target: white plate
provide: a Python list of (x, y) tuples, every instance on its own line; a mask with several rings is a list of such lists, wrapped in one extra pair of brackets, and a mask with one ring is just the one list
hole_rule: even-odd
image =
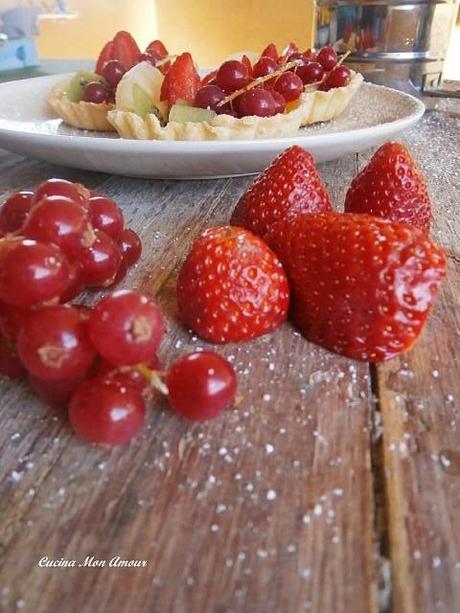
[(332, 160), (352, 152), (357, 152), (383, 142), (416, 123), (423, 115), (424, 106), (419, 100), (405, 93), (368, 83), (364, 83), (345, 112), (336, 120), (302, 129), (297, 136), (286, 138), (232, 141), (184, 142), (123, 140), (114, 134), (87, 132), (68, 127), (49, 113), (45, 100), (54, 83), (63, 79), (68, 75), (56, 75), (0, 84), (0, 147), (28, 156), (67, 166), (129, 176), (152, 178), (187, 178), (231, 176), (259, 172), (282, 150), (295, 143), (307, 149), (320, 161)]

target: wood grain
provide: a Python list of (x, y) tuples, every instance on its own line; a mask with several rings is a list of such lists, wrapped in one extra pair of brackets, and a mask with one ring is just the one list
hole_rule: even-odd
[[(224, 418), (197, 426), (176, 418), (158, 400), (141, 435), (125, 448), (109, 450), (92, 447), (78, 440), (70, 431), (62, 414), (54, 414), (19, 384), (1, 383), (0, 445), (2, 451), (0, 513), (2, 610), (48, 611), (264, 611), (376, 612), (377, 606), (378, 549), (375, 536), (371, 440), (373, 401), (368, 366), (340, 358), (308, 343), (287, 324), (272, 335), (253, 342), (222, 348), (238, 371), (240, 402)], [(226, 222), (238, 197), (251, 179), (182, 182), (133, 180), (79, 172), (20, 159), (9, 154), (1, 157), (0, 193), (33, 185), (54, 174), (85, 182), (119, 201), (130, 224), (143, 235), (144, 257), (125, 284), (156, 294), (168, 317), (169, 331), (160, 356), (165, 364), (180, 353), (206, 345), (182, 328), (176, 318), (174, 288), (178, 267), (194, 237), (205, 227)], [(44, 556), (82, 561), (88, 556), (108, 561), (115, 556), (147, 560), (146, 568), (39, 568), (38, 561)], [(335, 200), (343, 199), (344, 187), (357, 169), (354, 156), (320, 168)]]

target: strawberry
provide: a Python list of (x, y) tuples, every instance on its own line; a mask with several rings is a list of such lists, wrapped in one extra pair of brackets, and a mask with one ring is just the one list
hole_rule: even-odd
[(353, 180), (346, 195), (345, 204), (345, 211), (355, 213), (365, 213), (399, 222), (404, 222), (415, 226), (428, 233), (430, 228), (431, 218), (431, 209), (430, 200), (425, 180), (408, 150), (401, 143), (389, 142), (380, 147), (369, 162)]
[(95, 69), (95, 73), (102, 75), (103, 69), (105, 65), (109, 60), (113, 59), (112, 55), (113, 53), (113, 43), (114, 42), (110, 41), (105, 44), (98, 57)]
[(248, 72), (249, 77), (252, 78), (253, 74), (253, 68), (250, 60), (246, 54), (244, 54), (241, 59), (241, 63), (245, 66)]
[(168, 52), (164, 44), (159, 40), (153, 40), (146, 48), (146, 52), (151, 51), (158, 55), (161, 58), (165, 58), (168, 54)]
[(358, 360), (377, 362), (391, 358), (410, 347), (422, 330), (441, 282), (446, 272), (446, 259), (443, 249), (431, 242), (421, 230), (407, 225), (360, 214), (344, 214), (327, 212), (313, 215), (300, 215), (282, 220), (275, 225), (267, 236), (267, 242), (279, 256), (285, 267), (291, 290), (291, 313), (294, 322), (308, 339), (330, 350)]
[(119, 31), (115, 36), (113, 40), (105, 44), (98, 58), (95, 70), (96, 74), (101, 74), (105, 65), (108, 61), (116, 59), (124, 66), (125, 70), (129, 70), (133, 66), (139, 61), (141, 54), (140, 50), (131, 34), (125, 31)]
[(261, 57), (269, 57), (275, 61), (276, 62), (278, 61), (279, 55), (276, 45), (274, 43), (270, 43), (261, 53)]
[(196, 333), (208, 341), (222, 343), (252, 339), (272, 331), (286, 319), (289, 299), (288, 283), (281, 262), (262, 240), (243, 228), (224, 226), (208, 229), (196, 240), (179, 273), (177, 288), (178, 307), (183, 322)]
[(292, 146), (279, 155), (266, 170), (261, 173), (240, 199), (231, 218), (231, 224), (244, 227), (263, 237), (274, 223), (289, 214), (322, 212), (331, 208), (328, 194), (317, 172), (314, 160), (311, 154), (298, 146)]
[(203, 87), (208, 84), (214, 81), (215, 78), (217, 74), (217, 70), (215, 70), (208, 73), (208, 74), (204, 76), (201, 82), (200, 87)]
[(197, 92), (200, 87), (200, 78), (195, 68), (191, 54), (187, 52), (177, 57), (164, 79), (161, 88), (161, 100), (166, 100), (170, 106), (179, 100), (183, 100), (193, 104)]

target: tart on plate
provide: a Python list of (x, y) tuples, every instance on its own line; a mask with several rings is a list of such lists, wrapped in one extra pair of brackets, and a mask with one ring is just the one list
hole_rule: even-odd
[(117, 89), (115, 106), (106, 116), (122, 138), (149, 140), (226, 140), (292, 136), (303, 126), (333, 119), (343, 112), (363, 81), (362, 75), (344, 66), (330, 46), (314, 52), (309, 50), (301, 53), (292, 42), (280, 55), (272, 43), (259, 55), (249, 52), (238, 54), (227, 60), (217, 69), (200, 79), (190, 53), (184, 53), (176, 58), (166, 75), (145, 62), (134, 67), (123, 76)]
[(107, 120), (107, 112), (114, 108), (115, 98), (115, 91), (120, 80), (125, 73), (141, 61), (145, 61), (153, 65), (158, 65), (165, 73), (170, 65), (170, 57), (167, 50), (161, 41), (156, 40), (149, 44), (142, 54), (135, 40), (128, 32), (119, 31), (113, 39), (105, 44), (99, 55), (94, 72), (84, 71), (77, 72), (71, 79), (57, 84), (51, 92), (48, 98), (48, 103), (55, 113), (66, 123), (74, 127), (88, 130), (103, 131), (114, 131), (114, 126)]

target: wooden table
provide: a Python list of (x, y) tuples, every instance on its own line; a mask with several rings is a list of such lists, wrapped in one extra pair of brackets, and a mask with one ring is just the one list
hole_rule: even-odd
[[(459, 106), (445, 105), (446, 112), (429, 112), (417, 126), (403, 136), (429, 178), (434, 206), (434, 236), (449, 253), (449, 275), (424, 334), (411, 352), (378, 367), (338, 357), (307, 342), (288, 323), (272, 335), (253, 342), (223, 347), (222, 351), (235, 365), (239, 379), (239, 406), (214, 422), (193, 425), (177, 418), (162, 405), (152, 407), (143, 433), (127, 447), (106, 450), (88, 445), (72, 434), (63, 415), (52, 411), (31, 394), (24, 384), (1, 382), (1, 600), (4, 611), (59, 612), (275, 612), (355, 613), (390, 609), (399, 612), (458, 612), (460, 608), (460, 329)], [(176, 317), (175, 282), (178, 268), (194, 237), (207, 226), (226, 223), (240, 193), (250, 184), (250, 178), (179, 182), (135, 180), (76, 171), (1, 153), (0, 194), (32, 186), (53, 175), (81, 181), (115, 199), (123, 208), (127, 220), (142, 236), (145, 254), (124, 285), (156, 295), (169, 319), (169, 332), (161, 350), (162, 361), (206, 345), (181, 327)], [(346, 187), (372, 151), (319, 166), (336, 206), (342, 206)], [(146, 567), (128, 568), (108, 566), (113, 557), (147, 561)], [(76, 560), (76, 567), (39, 567), (41, 558)], [(80, 565), (88, 555), (106, 562), (105, 567)]]

